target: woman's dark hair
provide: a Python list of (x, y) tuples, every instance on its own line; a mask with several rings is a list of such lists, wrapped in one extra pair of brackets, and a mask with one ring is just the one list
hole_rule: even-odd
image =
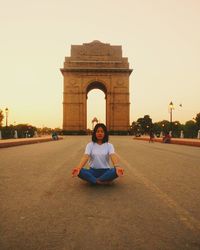
[(103, 129), (104, 133), (105, 134), (103, 139), (102, 141), (103, 143), (108, 142), (109, 138), (108, 132), (106, 126), (102, 123), (97, 123), (95, 127), (94, 128), (92, 135), (92, 140), (93, 142), (97, 142), (96, 133), (99, 127), (101, 127)]

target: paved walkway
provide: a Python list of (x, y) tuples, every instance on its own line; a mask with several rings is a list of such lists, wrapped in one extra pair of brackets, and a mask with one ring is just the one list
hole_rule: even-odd
[[(200, 147), (200, 139), (183, 138), (171, 138), (171, 144), (175, 144), (184, 145), (193, 146)], [(144, 136), (140, 137), (135, 137), (132, 139), (141, 140), (149, 141), (149, 137), (147, 136)], [(162, 143), (162, 138), (154, 138), (154, 142), (158, 142)]]
[[(8, 147), (24, 145), (29, 144), (45, 142), (49, 141), (53, 141), (51, 136), (41, 136), (43, 137), (30, 138), (26, 138), (10, 139), (4, 139), (0, 140), (0, 148), (4, 148)], [(59, 137), (59, 139), (62, 139), (62, 137)]]

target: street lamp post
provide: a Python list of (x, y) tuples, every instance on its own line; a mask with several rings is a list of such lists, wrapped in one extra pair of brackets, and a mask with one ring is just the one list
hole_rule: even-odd
[(170, 123), (171, 131), (170, 131), (172, 135), (172, 111), (174, 107), (173, 106), (173, 102), (171, 101), (169, 105), (170, 113)]
[(6, 128), (8, 125), (8, 113), (9, 111), (7, 107), (5, 108), (6, 120)]
[(170, 122), (172, 125), (172, 114), (173, 106), (173, 102), (171, 101), (169, 105), (170, 111)]

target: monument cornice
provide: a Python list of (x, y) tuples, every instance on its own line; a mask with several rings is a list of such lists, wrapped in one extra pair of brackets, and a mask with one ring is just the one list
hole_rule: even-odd
[(129, 75), (132, 73), (133, 69), (121, 68), (62, 68), (60, 69), (62, 73), (67, 72), (110, 72), (129, 73)]

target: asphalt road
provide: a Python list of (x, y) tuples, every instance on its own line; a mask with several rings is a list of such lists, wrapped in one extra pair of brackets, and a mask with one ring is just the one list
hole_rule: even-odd
[(134, 140), (130, 137), (110, 137), (110, 141), (114, 144), (116, 151), (121, 159), (121, 164), (125, 169), (125, 176), (115, 181), (111, 186), (92, 186), (77, 178), (71, 178), (71, 170), (79, 161), (84, 151), (86, 143), (90, 141), (90, 137), (84, 136), (71, 136), (58, 141), (0, 149), (0, 250), (91, 250), (95, 249), (116, 250), (141, 250), (145, 249), (180, 250), (188, 249), (193, 250), (200, 249), (200, 148), (187, 146), (165, 144)]

